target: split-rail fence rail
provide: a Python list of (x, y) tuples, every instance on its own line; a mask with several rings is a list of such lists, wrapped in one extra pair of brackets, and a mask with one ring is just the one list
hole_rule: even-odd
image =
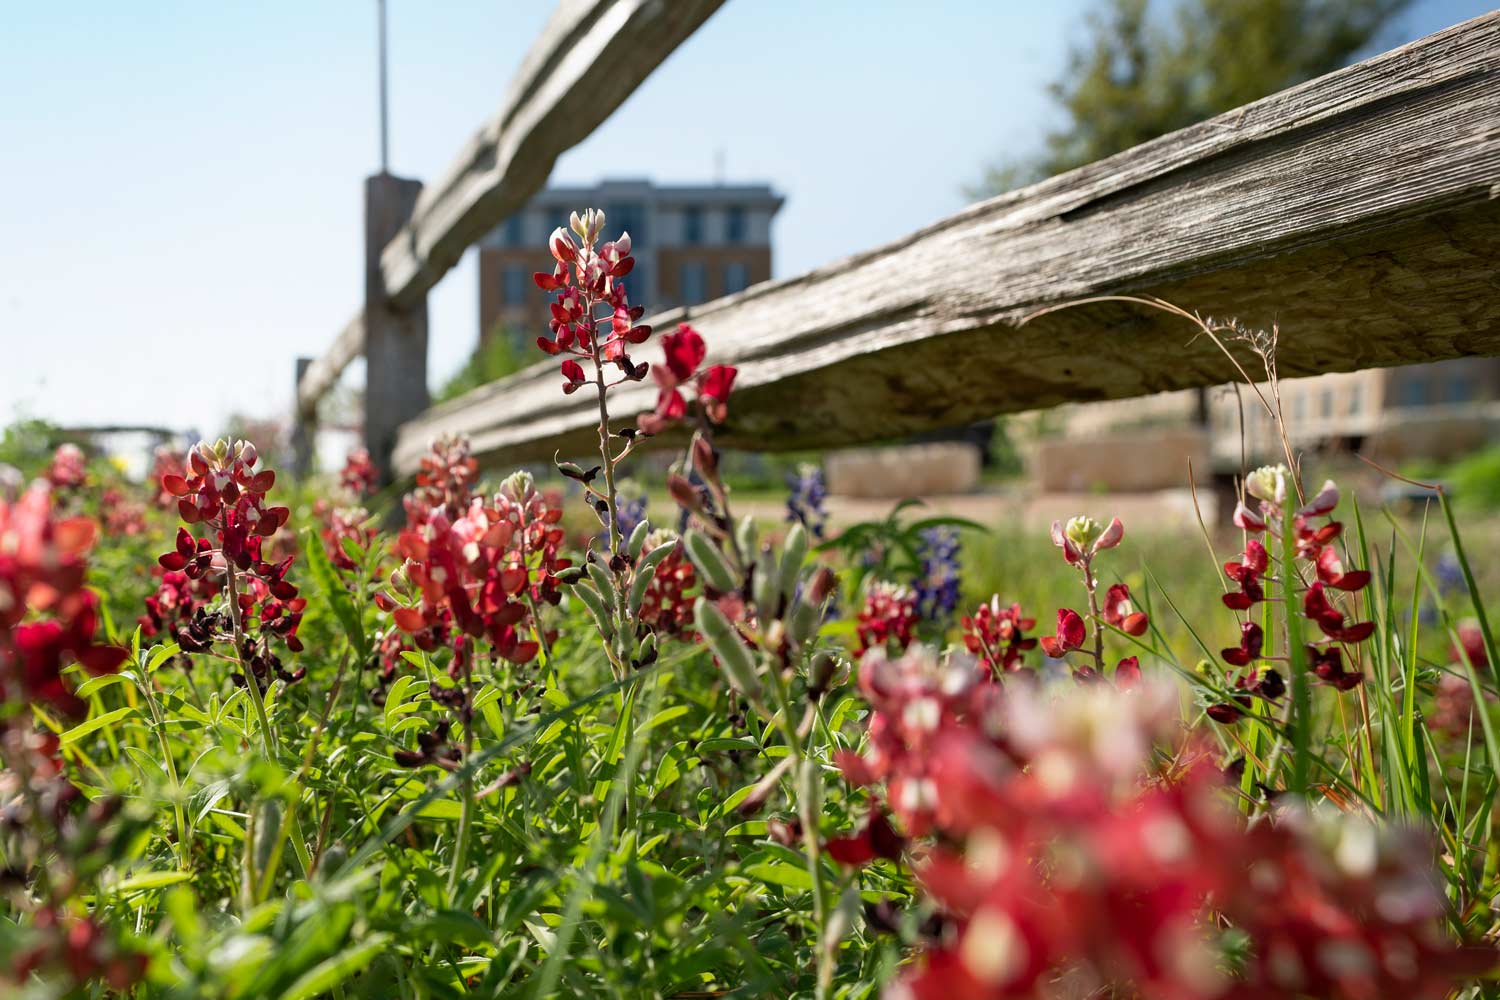
[[(648, 319), (661, 331), (689, 318), (710, 346), (712, 360), (739, 366), (735, 400), (719, 441), (744, 449), (795, 449), (875, 441), (1062, 402), (1107, 399), (1223, 383), (1235, 377), (1230, 362), (1170, 315), (1103, 302), (1020, 322), (1048, 305), (1100, 295), (1153, 295), (1202, 313), (1280, 327), (1279, 373), (1291, 376), (1500, 353), (1500, 18), (1497, 11), (1049, 180), (972, 205), (908, 236), (793, 277)], [(587, 137), (724, 0), (563, 0), (525, 58), (496, 115), (467, 142), (444, 177), (431, 186), (383, 173), (366, 179), (365, 303), (321, 357), (296, 362), (296, 440), (302, 469), (310, 463), (319, 402), (355, 357), (366, 357), (365, 443), (388, 478), (410, 474), (436, 435), (463, 432), (486, 463), (521, 463), (590, 449), (598, 410), (580, 395), (564, 396), (551, 360), (432, 407), (427, 386), (428, 293), (469, 247), (541, 190), (558, 155)], [(616, 390), (611, 410), (626, 421), (654, 404), (650, 380)]]

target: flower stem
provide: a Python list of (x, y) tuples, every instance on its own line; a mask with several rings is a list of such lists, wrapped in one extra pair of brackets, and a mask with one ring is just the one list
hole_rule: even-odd
[(465, 775), (461, 784), (461, 809), (455, 841), (453, 858), (446, 891), (453, 907), (458, 908), (456, 896), (461, 872), (465, 869), (471, 831), (474, 796), (473, 779), (468, 767), (473, 752), (472, 709), (473, 699), (471, 654), (464, 657), (464, 707), (463, 712), (464, 734), (464, 755)]

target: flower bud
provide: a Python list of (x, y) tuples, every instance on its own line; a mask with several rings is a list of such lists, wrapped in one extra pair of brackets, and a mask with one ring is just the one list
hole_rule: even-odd
[(554, 230), (549, 238), (549, 248), (555, 259), (561, 263), (573, 263), (577, 258), (577, 248), (572, 238), (561, 226)]
[(837, 576), (831, 568), (824, 566), (818, 568), (811, 578), (805, 592), (809, 603), (820, 606), (827, 600), (837, 583)]
[(785, 598), (790, 600), (795, 591), (796, 586), (806, 555), (808, 546), (807, 535), (800, 521), (792, 525), (785, 539), (780, 569), (780, 588)]
[(704, 637), (733, 687), (748, 697), (759, 698), (760, 682), (756, 673), (754, 656), (734, 627), (713, 602), (701, 596), (694, 607), (694, 619), (698, 630)]
[(1258, 499), (1280, 506), (1285, 502), (1288, 471), (1285, 465), (1259, 467), (1248, 475), (1245, 482), (1246, 491)]
[(736, 541), (739, 551), (747, 557), (757, 549), (757, 531), (753, 517), (746, 515), (740, 522), (736, 530)]
[(524, 503), (535, 491), (535, 484), (534, 477), (528, 472), (521, 470), (515, 472), (503, 481), (500, 488), (500, 493), (508, 499), (516, 503)]
[(700, 532), (690, 530), (684, 537), (684, 542), (689, 558), (711, 588), (722, 593), (736, 589), (736, 576), (725, 559), (723, 554), (711, 540)]
[(1067, 540), (1081, 551), (1088, 551), (1103, 532), (1103, 526), (1090, 517), (1080, 515), (1070, 519), (1065, 527), (1064, 534)]
[(645, 594), (656, 572), (656, 565), (644, 564), (636, 569), (628, 598), (628, 612), (633, 617), (638, 615), (644, 599)]
[(808, 668), (808, 692), (811, 697), (818, 698), (827, 691), (832, 683), (838, 664), (837, 658), (828, 650), (820, 650), (812, 659)]
[(602, 637), (607, 640), (613, 637), (614, 631), (611, 615), (606, 604), (600, 594), (585, 582), (580, 582), (572, 586), (571, 591), (588, 607), (596, 622), (597, 627)]
[(628, 540), (627, 551), (631, 560), (637, 559), (641, 552), (647, 536), (652, 530), (648, 520), (643, 517), (633, 530)]
[(669, 494), (675, 502), (689, 512), (701, 514), (703, 510), (701, 499), (697, 491), (686, 478), (676, 474), (668, 475), (667, 486)]
[(706, 482), (718, 482), (718, 460), (713, 447), (702, 435), (695, 435), (692, 442), (692, 453), (693, 465)]
[(756, 562), (753, 577), (752, 595), (760, 620), (765, 621), (778, 615), (780, 611), (780, 602), (779, 579), (772, 550), (768, 546), (762, 550)]

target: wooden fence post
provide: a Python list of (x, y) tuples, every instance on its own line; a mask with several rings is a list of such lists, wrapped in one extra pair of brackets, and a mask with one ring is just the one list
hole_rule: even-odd
[(315, 359), (308, 357), (298, 357), (295, 362), (295, 376), (293, 390), (293, 409), (294, 419), (291, 438), (293, 453), (293, 473), (300, 481), (312, 473), (317, 429), (316, 403), (310, 411), (303, 409), (300, 398), (300, 390), (304, 376)]
[(383, 173), (367, 178), (365, 185), (365, 351), (367, 370), (364, 423), (365, 444), (377, 468), (381, 486), (394, 482), (392, 458), (399, 426), (423, 412), (430, 404), (427, 382), (428, 311), (425, 291), (419, 302), (404, 310), (395, 309), (386, 296), (380, 268), (382, 252), (411, 217), (423, 183)]

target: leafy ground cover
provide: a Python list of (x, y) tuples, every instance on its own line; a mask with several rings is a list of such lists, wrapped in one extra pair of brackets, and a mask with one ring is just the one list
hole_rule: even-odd
[[(712, 435), (728, 414), (735, 378), (691, 327), (656, 335), (623, 291), (632, 266), (628, 237), (603, 241), (603, 215), (590, 211), (549, 241), (558, 266), (536, 279), (557, 301), (541, 350), (561, 357), (562, 390), (598, 397), (599, 458), (486, 482), (461, 439), (437, 442), (409, 489), (378, 491), (379, 474), (360, 453), (320, 495), (282, 483), (248, 441), (201, 443), (184, 456), (163, 452), (144, 492), (69, 446), (0, 485), (0, 655), (4, 900), (0, 905), (0, 980), (13, 995), (216, 997), (1171, 997), (1494, 996), (1500, 853), (1493, 810), (1500, 756), (1493, 709), (1500, 659), (1466, 538), (1440, 491), (1424, 524), (1364, 509), (1288, 461), (1247, 475), (1232, 525), (1143, 545), (1121, 522), (1062, 517), (1041, 540), (902, 508), (883, 521), (830, 529), (813, 472), (796, 477), (786, 524), (735, 518)], [(655, 524), (616, 488), (646, 436), (676, 430), (686, 443), (664, 483), (674, 507)], [(609, 420), (609, 388), (650, 376), (659, 384), (659, 405), (634, 427)], [(1267, 366), (1275, 345), (1255, 332), (1203, 323), (1210, 340)], [(631, 357), (650, 342), (660, 362)]]

